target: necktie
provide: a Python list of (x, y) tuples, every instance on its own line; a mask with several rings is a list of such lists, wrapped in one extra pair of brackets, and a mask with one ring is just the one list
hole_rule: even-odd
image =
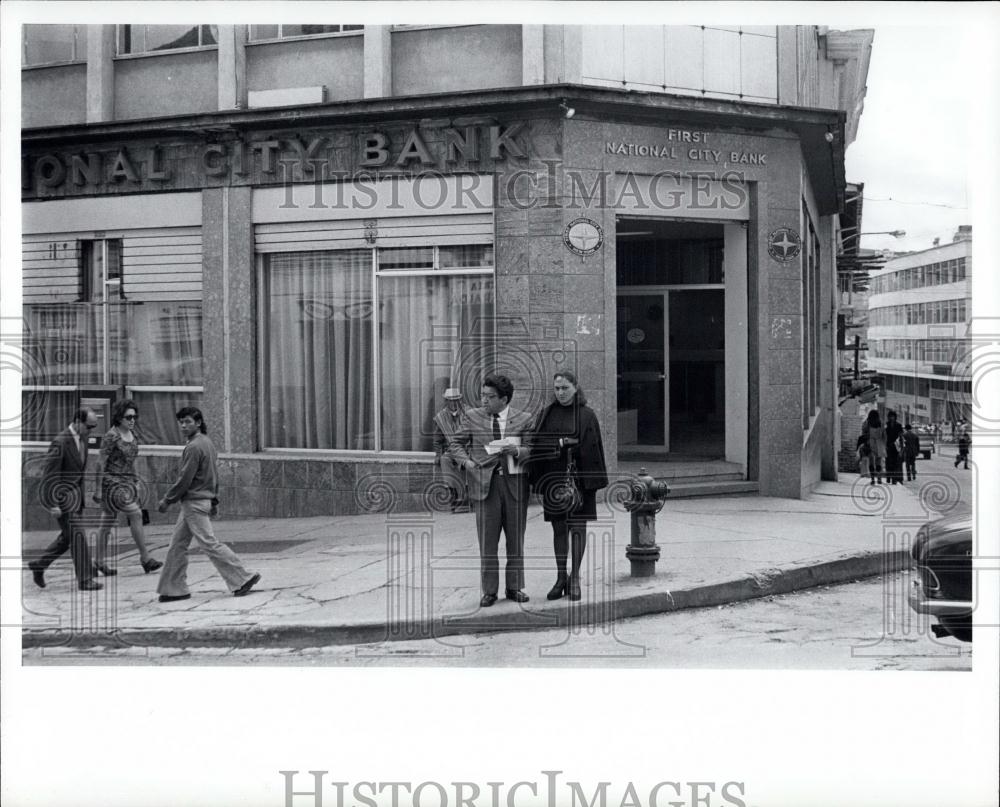
[(499, 414), (493, 414), (493, 420), (492, 427), (493, 437), (496, 441), (501, 439), (501, 433), (499, 423)]

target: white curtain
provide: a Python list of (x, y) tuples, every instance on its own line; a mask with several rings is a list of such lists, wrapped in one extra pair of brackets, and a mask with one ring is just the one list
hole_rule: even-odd
[(477, 405), (485, 343), (492, 340), (483, 337), (482, 323), (493, 323), (494, 279), (484, 275), (463, 277), (423, 275), (412, 277), (384, 277), (380, 279), (379, 343), (381, 367), (381, 407), (382, 449), (396, 451), (432, 451), (433, 415), (444, 406), (443, 391), (453, 385), (462, 389), (466, 404)]
[(268, 402), (267, 445), (274, 447), (332, 449), (373, 449), (372, 400), (373, 396), (371, 250), (328, 251), (269, 255), (267, 272), (268, 338)]

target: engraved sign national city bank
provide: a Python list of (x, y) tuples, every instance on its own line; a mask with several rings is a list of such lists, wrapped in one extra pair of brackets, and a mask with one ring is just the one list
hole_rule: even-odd
[(716, 148), (709, 147), (711, 133), (703, 131), (692, 131), (676, 129), (667, 129), (664, 138), (647, 142), (605, 141), (605, 155), (649, 157), (668, 160), (686, 160), (727, 166), (738, 165), (767, 165), (767, 155), (763, 152), (745, 149), (735, 149), (712, 143)]

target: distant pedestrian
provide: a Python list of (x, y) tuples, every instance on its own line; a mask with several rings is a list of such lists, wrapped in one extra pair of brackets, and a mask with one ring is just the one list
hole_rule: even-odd
[(968, 463), (971, 446), (971, 437), (966, 429), (963, 429), (958, 437), (958, 453), (954, 463), (954, 467), (958, 467), (959, 463), (963, 463), (964, 469), (968, 470)]
[(112, 412), (112, 426), (101, 440), (99, 460), (96, 470), (94, 500), (102, 506), (103, 512), (95, 549), (96, 569), (106, 576), (117, 574), (117, 569), (107, 566), (107, 547), (111, 529), (120, 513), (125, 513), (132, 538), (139, 552), (140, 564), (146, 574), (160, 569), (163, 564), (151, 556), (146, 544), (137, 474), (135, 470), (135, 461), (139, 453), (139, 441), (135, 433), (138, 410), (134, 400), (126, 399), (117, 403)]
[(71, 553), (79, 590), (98, 590), (104, 587), (94, 580), (95, 572), (92, 564), (85, 534), (79, 523), (79, 517), (84, 509), (84, 481), (88, 455), (88, 442), (90, 433), (99, 423), (93, 410), (86, 408), (76, 412), (72, 423), (54, 438), (45, 457), (40, 489), (40, 501), (58, 521), (60, 532), (55, 541), (47, 547), (39, 558), (28, 563), (35, 583), (40, 589), (45, 587), (44, 573), (52, 563), (69, 549)]
[(877, 410), (873, 409), (869, 412), (865, 422), (862, 427), (862, 435), (870, 450), (870, 468), (871, 484), (881, 483), (882, 465), (886, 457), (886, 434)]
[(915, 480), (916, 474), (916, 461), (917, 457), (920, 452), (920, 438), (912, 429), (911, 424), (907, 423), (904, 428), (904, 432), (902, 436), (903, 444), (903, 458), (905, 466), (906, 477), (906, 481), (911, 481)]
[(244, 596), (260, 581), (260, 574), (249, 572), (234, 551), (215, 537), (210, 518), (217, 514), (218, 494), (216, 449), (209, 438), (201, 411), (194, 407), (183, 407), (176, 414), (178, 425), (187, 442), (182, 455), (180, 472), (177, 480), (158, 503), (158, 512), (166, 512), (169, 504), (180, 501), (181, 509), (158, 584), (159, 602), (166, 602), (190, 599), (186, 578), (189, 545), (193, 537), (235, 596)]
[(444, 393), (445, 405), (434, 417), (434, 446), (437, 462), (441, 470), (444, 481), (451, 491), (450, 508), (452, 512), (470, 512), (471, 508), (469, 502), (466, 470), (448, 451), (450, 440), (458, 430), (466, 408), (463, 404), (461, 391), (456, 388), (447, 388)]
[(863, 434), (858, 437), (856, 448), (859, 464), (859, 473), (861, 477), (869, 477), (871, 466), (871, 451)]
[(903, 484), (903, 460), (900, 439), (904, 431), (898, 420), (894, 410), (889, 410), (886, 415), (885, 433), (886, 455), (886, 479), (889, 484)]
[[(596, 519), (596, 491), (608, 485), (605, 457), (599, 422), (572, 372), (560, 370), (553, 378), (553, 399), (541, 414), (531, 439), (532, 451), (530, 463), (529, 479), (542, 500), (545, 520), (552, 524), (557, 580), (546, 596), (550, 601), (566, 595), (572, 601), (581, 600), (580, 572), (587, 542), (587, 522)], [(567, 575), (567, 558), (571, 566)]]

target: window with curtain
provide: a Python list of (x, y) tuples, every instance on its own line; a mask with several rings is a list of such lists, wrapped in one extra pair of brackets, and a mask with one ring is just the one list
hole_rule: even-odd
[(373, 363), (371, 250), (362, 249), (324, 252), (278, 254), (267, 256), (266, 277), (267, 413), (264, 440), (266, 446), (291, 448), (366, 449), (374, 448), (373, 421), (370, 403), (373, 392)]
[(281, 253), (264, 256), (263, 329), (266, 345), (263, 441), (266, 447), (340, 450), (431, 451), (433, 415), (443, 406), (443, 391), (450, 386), (462, 388), (466, 401), (476, 404), (487, 345), (491, 345), (494, 304), (493, 253), (492, 245), (462, 245)]

